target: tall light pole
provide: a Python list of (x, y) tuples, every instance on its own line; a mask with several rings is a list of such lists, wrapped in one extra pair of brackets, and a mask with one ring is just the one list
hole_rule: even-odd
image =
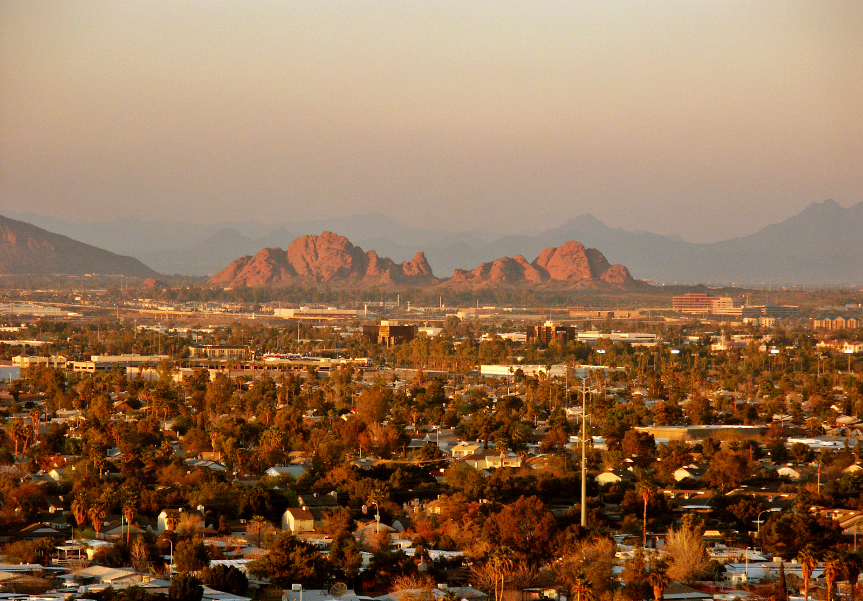
[(757, 529), (757, 536), (760, 536), (761, 516), (765, 513), (772, 512), (776, 512), (780, 511), (780, 508), (769, 508), (764, 510), (759, 513), (756, 519)]
[(581, 469), (581, 526), (586, 527), (587, 506), (586, 499), (586, 451), (587, 447), (586, 443), (587, 433), (586, 421), (587, 417), (587, 396), (588, 392), (592, 393), (594, 389), (587, 389), (588, 376), (582, 379), (583, 410), (582, 417), (582, 429), (581, 438), (582, 446)]

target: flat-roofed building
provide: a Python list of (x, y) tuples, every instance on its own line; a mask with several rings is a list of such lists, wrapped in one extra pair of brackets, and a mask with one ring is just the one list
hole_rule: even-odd
[(577, 340), (589, 343), (595, 342), (601, 339), (608, 340), (612, 342), (623, 342), (635, 345), (646, 345), (651, 346), (656, 344), (658, 340), (656, 334), (639, 332), (614, 332), (606, 333), (594, 330), (592, 331), (583, 331), (577, 333)]
[(358, 310), (343, 309), (335, 308), (316, 308), (302, 307), (298, 309), (288, 308), (278, 308), (274, 310), (274, 316), (286, 319), (313, 320), (320, 320), (325, 321), (329, 320), (350, 319), (355, 319), (362, 316), (362, 312)]
[(707, 293), (687, 293), (682, 296), (676, 296), (672, 297), (672, 309), (677, 312), (690, 313), (720, 313), (732, 310), (734, 309), (733, 299), (729, 297), (720, 297), (708, 295)]
[(778, 305), (771, 303), (766, 303), (763, 305), (746, 305), (741, 308), (741, 316), (745, 318), (748, 317), (769, 317), (782, 319), (796, 317), (799, 313), (799, 306)]
[(227, 360), (247, 360), (249, 353), (246, 347), (236, 346), (201, 345), (203, 346), (193, 346), (189, 347), (190, 355), (191, 358), (205, 358)]
[(12, 364), (23, 369), (29, 368), (39, 364), (41, 364), (54, 369), (62, 369), (66, 367), (68, 360), (65, 356), (54, 355), (49, 357), (23, 356), (17, 356), (12, 358)]
[(575, 339), (577, 332), (575, 327), (559, 325), (549, 321), (542, 325), (532, 326), (528, 327), (526, 334), (526, 338), (527, 344), (538, 344), (542, 346), (547, 346), (551, 341), (556, 340), (561, 344), (565, 344)]
[(380, 325), (369, 325), (363, 326), (363, 336), (370, 340), (388, 347), (394, 345), (412, 341), (417, 335), (417, 325), (404, 325), (392, 320), (382, 320)]

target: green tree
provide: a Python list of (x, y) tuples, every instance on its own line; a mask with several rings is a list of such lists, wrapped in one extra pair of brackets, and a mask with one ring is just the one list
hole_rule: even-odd
[(173, 578), (168, 593), (168, 598), (172, 601), (201, 601), (203, 594), (203, 588), (201, 585), (201, 581), (197, 578), (187, 573), (180, 573)]
[(195, 572), (204, 568), (209, 564), (210, 558), (207, 548), (200, 539), (190, 539), (188, 540), (183, 540), (176, 544), (174, 551), (174, 557), (175, 569), (179, 572)]
[(321, 588), (329, 581), (332, 571), (329, 563), (313, 546), (299, 540), (289, 533), (281, 533), (268, 547), (268, 553), (249, 564), (249, 571), (253, 576), (269, 578), (272, 583), (284, 587), (288, 587), (292, 584), (299, 583), (308, 588)]
[(783, 514), (777, 519), (770, 520), (760, 529), (763, 546), (769, 550), (783, 557), (795, 557), (806, 545), (811, 545), (816, 549), (827, 549), (833, 547), (839, 540), (841, 532), (839, 528), (831, 519), (813, 515), (805, 511), (799, 510), (795, 512)]
[(242, 571), (235, 567), (219, 564), (214, 566), (205, 568), (198, 573), (202, 582), (213, 589), (241, 596), (245, 594), (248, 588), (248, 578)]
[(522, 496), (502, 509), (499, 513), (490, 517), (483, 526), (483, 537), (493, 546), (505, 546), (511, 549), (520, 560), (528, 564), (535, 564), (549, 557), (554, 547), (553, 542), (557, 532), (555, 520), (549, 510), (537, 496), (526, 497)]

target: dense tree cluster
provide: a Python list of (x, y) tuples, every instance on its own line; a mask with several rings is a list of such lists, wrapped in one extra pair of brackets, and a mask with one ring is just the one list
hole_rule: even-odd
[[(490, 325), (448, 317), (442, 335), (382, 349), (356, 333), (306, 325), (282, 327), (240, 324), (207, 333), (199, 343), (239, 345), (267, 351), (336, 352), (374, 357), (378, 364), (410, 368), (411, 372), (342, 367), (321, 378), (313, 369), (235, 378), (198, 369), (178, 384), (174, 377), (187, 358), (192, 339), (186, 335), (158, 338), (115, 323), (91, 326), (38, 322), (20, 335), (50, 341), (40, 352), (78, 357), (100, 354), (169, 352), (152, 380), (119, 373), (80, 376), (37, 365), (11, 386), (0, 438), (0, 461), (32, 473), (68, 466), (58, 482), (35, 484), (8, 472), (0, 473), (0, 529), (12, 532), (32, 523), (55, 494), (69, 499), (68, 522), (78, 533), (98, 536), (109, 517), (123, 515), (128, 523), (155, 519), (163, 509), (184, 508), (160, 537), (129, 534), (93, 558), (102, 565), (161, 568), (162, 558), (172, 548), (176, 568), (240, 594), (248, 584), (229, 570), (206, 566), (217, 552), (201, 543), (203, 525), (230, 535), (232, 521), (245, 520), (248, 534), (269, 551), (254, 563), (251, 572), (284, 587), (296, 582), (320, 588), (336, 581), (386, 588), (390, 580), (425, 575), (443, 576), (447, 561), (430, 559), (428, 549), (463, 551), (478, 578), (495, 595), (502, 582), (536, 583), (548, 565), (573, 596), (609, 597), (618, 585), (611, 569), (617, 546), (607, 535), (613, 530), (646, 543), (649, 534), (667, 533), (671, 558), (663, 565), (637, 553), (627, 563), (622, 591), (626, 599), (641, 599), (663, 588), (666, 577), (688, 582), (712, 570), (703, 556), (703, 529), (721, 529), (730, 540), (755, 543), (748, 533), (769, 505), (751, 488), (767, 484), (797, 497), (797, 504), (761, 524), (758, 543), (788, 559), (806, 550), (836, 548), (843, 540), (832, 523), (807, 510), (812, 506), (863, 509), (863, 475), (842, 471), (857, 461), (861, 448), (814, 452), (805, 444), (785, 446), (790, 434), (818, 434), (840, 413), (863, 419), (863, 386), (857, 374), (827, 368), (810, 332), (774, 330), (768, 343), (779, 352), (765, 353), (757, 336), (746, 347), (712, 352), (705, 344), (714, 338), (695, 323), (669, 326), (644, 323), (678, 347), (645, 349), (607, 341), (525, 346), (496, 336), (514, 324)], [(515, 371), (508, 383), (473, 376), (479, 363), (507, 363), (514, 356), (526, 363), (607, 364), (625, 368), (606, 377), (597, 371), (589, 376), (590, 434), (601, 438), (605, 447), (586, 445), (588, 528), (580, 526), (581, 447), (570, 442), (581, 428), (570, 409), (583, 401), (570, 380)], [(334, 492), (340, 508), (327, 514), (323, 525), (333, 542), (328, 556), (289, 534), (275, 532), (287, 507), (297, 507), (301, 496)], [(461, 461), (449, 462), (435, 444), (411, 445), (412, 439), (432, 438), (441, 429), (453, 429), (459, 439), (479, 441), (481, 450), (526, 457), (538, 449), (542, 463), (482, 472)], [(661, 441), (636, 426), (705, 425), (763, 425), (764, 435), (721, 441), (709, 436), (692, 445), (677, 440)], [(387, 534), (356, 538), (355, 523), (370, 518), (362, 509), (374, 502), (384, 523), (400, 522), (413, 541), (414, 556), (393, 550)], [(676, 499), (662, 490), (680, 491), (705, 487), (714, 494), (699, 523), (681, 522)], [(801, 464), (818, 470), (823, 486), (766, 473), (760, 459)], [(270, 467), (289, 463), (301, 459), (307, 469), (301, 477), (260, 477)], [(5, 554), (28, 562), (45, 556), (37, 545), (14, 543)], [(185, 577), (169, 598), (194, 601), (199, 582)], [(593, 478), (605, 470), (626, 470), (632, 478), (600, 487)], [(225, 472), (190, 467), (185, 460), (205, 455), (222, 463)], [(675, 472), (697, 461), (704, 471), (700, 482), (680, 480)], [(77, 409), (75, 418), (46, 427), (45, 416)], [(372, 570), (360, 572), (362, 550), (372, 551)], [(695, 334), (704, 343), (682, 345)], [(253, 487), (242, 484), (247, 477), (260, 478)], [(373, 456), (374, 466), (358, 461)]]

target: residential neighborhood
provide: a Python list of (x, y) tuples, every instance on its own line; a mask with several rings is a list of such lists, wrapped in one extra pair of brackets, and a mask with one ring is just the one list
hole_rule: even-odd
[(863, 560), (856, 543), (863, 514), (863, 366), (851, 330), (816, 330), (799, 320), (772, 327), (688, 317), (540, 326), (462, 313), (436, 321), (398, 318), (403, 338), (394, 344), (348, 316), (279, 322), (244, 319), (208, 328), (184, 323), (152, 329), (128, 320), (95, 322), (59, 316), (4, 327), (3, 355), (0, 538), (0, 587), (14, 598), (97, 598), (146, 594), (181, 598), (181, 589), (218, 601), (257, 599), (402, 599), (405, 595), (473, 599), (658, 599), (834, 598), (854, 594)]

